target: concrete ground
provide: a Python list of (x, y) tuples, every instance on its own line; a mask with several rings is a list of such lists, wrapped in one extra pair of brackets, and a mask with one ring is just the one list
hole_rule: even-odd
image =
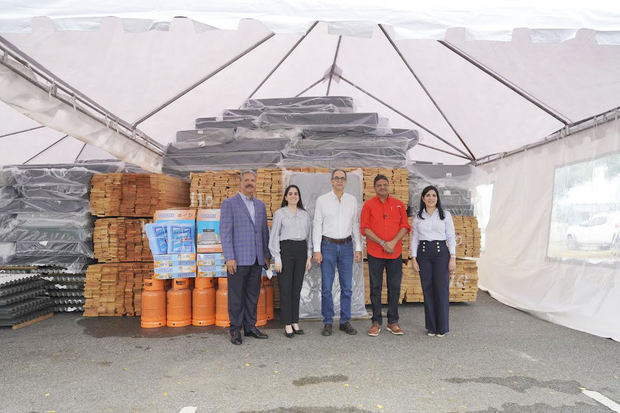
[[(242, 347), (229, 344), (227, 331), (216, 327), (142, 330), (138, 318), (83, 318), (74, 314), (62, 314), (20, 330), (0, 329), (0, 412), (178, 412), (185, 406), (197, 406), (197, 412), (577, 412), (609, 412), (620, 399), (620, 343), (554, 325), (504, 305), (481, 292), (476, 303), (451, 305), (451, 332), (443, 338), (427, 337), (423, 328), (423, 305), (409, 304), (400, 307), (401, 325), (407, 335), (397, 337), (384, 329), (378, 338), (366, 336), (369, 320), (356, 320), (352, 323), (359, 331), (358, 336), (348, 336), (336, 329), (332, 337), (321, 337), (319, 321), (301, 322), (306, 334), (291, 339), (285, 338), (276, 320), (262, 330), (270, 335), (268, 340), (245, 339)], [(584, 388), (606, 397), (611, 409), (587, 396)]]

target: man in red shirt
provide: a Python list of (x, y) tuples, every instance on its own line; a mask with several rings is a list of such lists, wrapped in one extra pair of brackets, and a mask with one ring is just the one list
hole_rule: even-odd
[(364, 203), (361, 213), (361, 234), (366, 236), (370, 286), (370, 295), (373, 313), (372, 318), (372, 325), (368, 332), (369, 336), (378, 336), (381, 329), (382, 320), (381, 307), (381, 293), (383, 282), (383, 271), (386, 270), (388, 295), (387, 329), (394, 334), (401, 335), (405, 332), (398, 326), (398, 308), (402, 275), (402, 238), (407, 235), (410, 229), (407, 219), (407, 212), (403, 202), (389, 195), (389, 182), (387, 176), (379, 174), (374, 178), (374, 188), (377, 195)]

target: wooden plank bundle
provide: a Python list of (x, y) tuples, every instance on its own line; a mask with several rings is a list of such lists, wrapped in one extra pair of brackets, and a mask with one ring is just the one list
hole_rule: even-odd
[(83, 316), (87, 317), (104, 316), (136, 316), (141, 314), (141, 299), (143, 280), (151, 277), (153, 273), (153, 263), (109, 263), (107, 264), (98, 264), (89, 266), (86, 273), (85, 290), (84, 294), (86, 299)]
[[(457, 259), (456, 264), (456, 270), (450, 274), (450, 302), (475, 302), (477, 297), (478, 283), (477, 263), (472, 260)], [(413, 270), (412, 264), (403, 267), (403, 277), (401, 289), (405, 287), (405, 302), (424, 302), (423, 292), (421, 286), (419, 274)]]
[(148, 219), (121, 218), (104, 218), (96, 220), (93, 237), (94, 251), (95, 258), (100, 262), (120, 262), (143, 261), (150, 262), (153, 258), (148, 243), (148, 239), (144, 232), (144, 225), (153, 221)]
[(390, 195), (400, 200), (407, 206), (409, 199), (408, 176), (408, 171), (405, 169), (377, 168), (362, 168), (363, 174), (363, 184), (364, 182), (363, 197), (364, 201), (370, 199), (375, 196), (374, 185), (374, 178), (379, 174), (385, 175), (388, 179), (390, 184)]
[(220, 208), (222, 201), (236, 194), (239, 190), (240, 174), (240, 170), (225, 170), (221, 171), (207, 171), (199, 173), (190, 173), (190, 206), (193, 208)]
[(473, 216), (453, 216), (456, 236), (456, 253), (457, 257), (480, 257), (481, 230), (478, 226), (477, 218)]
[(282, 197), (284, 189), (282, 185), (282, 172), (280, 169), (268, 168), (260, 168), (257, 172), (256, 193), (256, 197), (265, 203), (268, 220), (272, 218), (275, 211), (281, 207)]
[(157, 174), (123, 173), (95, 174), (91, 181), (90, 206), (93, 215), (105, 217), (119, 216), (132, 217), (152, 217), (155, 210), (189, 206), (188, 184), (178, 178)]

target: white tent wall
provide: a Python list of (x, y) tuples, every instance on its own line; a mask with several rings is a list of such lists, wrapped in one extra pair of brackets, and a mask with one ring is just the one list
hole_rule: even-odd
[(486, 231), (486, 248), (479, 261), (479, 285), (501, 302), (528, 312), (540, 318), (578, 330), (620, 341), (620, 324), (618, 320), (620, 308), (620, 266), (617, 261), (609, 265), (598, 265), (590, 263), (571, 263), (547, 258), (547, 244), (549, 237), (555, 169), (561, 166), (598, 157), (620, 151), (620, 120), (616, 120), (552, 143), (480, 167), (488, 173), (489, 182), (494, 184), (490, 218)]

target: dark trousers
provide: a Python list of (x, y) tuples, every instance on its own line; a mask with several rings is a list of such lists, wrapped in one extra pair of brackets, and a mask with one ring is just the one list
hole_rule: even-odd
[(305, 240), (301, 241), (286, 240), (280, 242), (280, 246), (282, 265), (282, 271), (279, 277), (280, 303), (280, 320), (283, 325), (299, 322), (299, 313), (300, 297), (307, 259), (307, 245)]
[(425, 326), (428, 332), (438, 334), (446, 334), (449, 330), (449, 263), (450, 255), (445, 241), (420, 241), (417, 251), (417, 260), (420, 270), (420, 277), (424, 298), (425, 320)]
[(261, 267), (256, 261), (255, 264), (250, 266), (237, 266), (236, 274), (228, 275), (228, 310), (230, 322), (230, 332), (235, 332), (240, 330), (242, 325), (245, 331), (250, 331), (255, 328), (257, 313), (257, 305), (260, 293)]
[(381, 303), (381, 292), (383, 285), (383, 273), (385, 268), (388, 294), (388, 311), (387, 313), (388, 323), (395, 323), (399, 321), (398, 309), (402, 276), (402, 258), (400, 257), (394, 259), (378, 258), (372, 256), (368, 253), (369, 278), (370, 282), (370, 295), (373, 313), (372, 317), (372, 321), (382, 324)]

